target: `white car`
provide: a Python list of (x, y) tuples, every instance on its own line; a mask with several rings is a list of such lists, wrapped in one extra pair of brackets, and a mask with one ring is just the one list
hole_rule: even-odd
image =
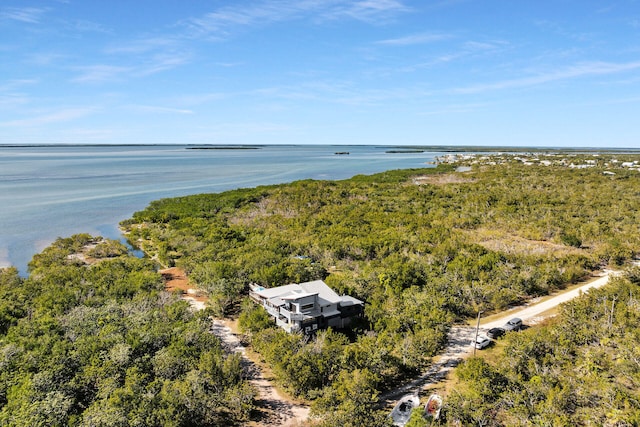
[(491, 344), (491, 340), (488, 337), (481, 335), (476, 338), (476, 340), (474, 344), (476, 349), (483, 349), (487, 347)]

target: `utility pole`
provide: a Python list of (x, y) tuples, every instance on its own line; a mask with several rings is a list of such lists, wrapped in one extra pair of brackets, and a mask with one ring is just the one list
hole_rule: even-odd
[(480, 321), (480, 317), (483, 312), (482, 310), (479, 310), (477, 318), (477, 323), (476, 327), (475, 338), (473, 344), (473, 355), (475, 358), (476, 354), (476, 344), (478, 336), (479, 330)]

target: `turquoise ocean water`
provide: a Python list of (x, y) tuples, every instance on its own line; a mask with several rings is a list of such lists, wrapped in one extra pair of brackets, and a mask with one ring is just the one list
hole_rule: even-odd
[[(388, 153), (394, 147), (368, 146), (263, 146), (254, 149), (190, 149), (184, 146), (96, 146), (16, 147), (0, 146), (0, 267), (15, 265), (24, 275), (31, 257), (57, 238), (79, 233), (86, 233), (119, 239), (118, 223), (157, 199), (191, 194), (219, 192), (231, 189), (289, 182), (302, 179), (344, 179), (359, 174), (371, 174), (393, 169), (429, 167), (436, 157), (446, 154), (439, 151), (425, 151), (421, 153)], [(337, 156), (336, 152), (350, 152)]]

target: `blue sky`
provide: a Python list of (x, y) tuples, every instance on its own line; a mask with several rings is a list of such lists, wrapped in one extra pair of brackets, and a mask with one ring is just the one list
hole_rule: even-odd
[(542, 0), (435, 0), (235, 0), (2, 0), (0, 7), (0, 144), (74, 143), (307, 144), (462, 145), (640, 147), (640, 1)]

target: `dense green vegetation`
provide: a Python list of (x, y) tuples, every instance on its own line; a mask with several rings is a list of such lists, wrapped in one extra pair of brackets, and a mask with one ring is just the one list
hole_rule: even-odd
[(591, 425), (625, 426), (640, 425), (640, 328), (640, 270), (636, 266), (623, 277), (613, 279), (605, 288), (591, 291), (587, 294), (562, 306), (558, 319), (548, 325), (508, 336), (498, 359), (490, 364), (480, 358), (470, 359), (458, 367), (456, 373), (459, 380), (454, 392), (447, 399), (444, 411), (449, 425), (511, 426), (548, 425), (576, 426)]
[[(314, 400), (314, 413), (343, 425), (374, 425), (381, 421), (372, 409), (376, 394), (413, 373), (425, 368), (444, 344), (450, 324), (473, 317), (480, 311), (500, 310), (575, 282), (602, 266), (622, 264), (640, 250), (640, 188), (636, 171), (617, 169), (615, 175), (605, 173), (601, 156), (596, 167), (585, 169), (506, 162), (497, 166), (478, 166), (468, 173), (457, 173), (451, 165), (418, 170), (393, 171), (336, 182), (307, 180), (286, 184), (156, 201), (124, 224), (131, 242), (157, 257), (163, 264), (183, 267), (197, 286), (209, 291), (217, 314), (237, 312), (240, 298), (250, 283), (272, 286), (321, 278), (340, 293), (347, 293), (366, 301), (365, 318), (347, 337), (331, 331), (310, 340), (272, 328), (258, 309), (246, 304), (240, 320), (253, 345), (273, 369), (278, 381), (293, 394)], [(366, 409), (354, 415), (354, 408)]]
[(162, 279), (151, 262), (127, 255), (127, 249), (119, 242), (96, 240), (85, 234), (57, 241), (32, 260), (29, 279), (20, 278), (16, 269), (0, 269), (0, 426), (195, 426), (235, 424), (247, 419), (253, 403), (253, 391), (243, 379), (239, 357), (224, 354), (217, 338), (209, 332), (210, 321), (206, 317), (194, 314), (187, 303), (163, 291)]
[[(143, 249), (151, 258), (133, 258), (122, 244), (81, 235), (59, 240), (32, 259), (29, 278), (21, 278), (15, 269), (0, 269), (0, 425), (145, 426), (239, 425), (250, 417), (255, 391), (243, 380), (239, 356), (225, 354), (204, 313), (193, 313), (185, 302), (165, 292), (155, 261), (184, 268), (194, 285), (208, 292), (215, 315), (236, 315), (248, 341), (270, 367), (281, 386), (295, 396), (311, 401), (314, 426), (376, 426), (390, 423), (376, 401), (380, 393), (425, 368), (444, 345), (451, 324), (473, 318), (479, 311), (494, 312), (576, 282), (601, 266), (620, 266), (640, 251), (640, 188), (638, 172), (621, 168), (605, 175), (605, 155), (591, 169), (573, 169), (559, 165), (527, 165), (512, 160), (496, 166), (477, 165), (469, 172), (457, 173), (454, 164), (416, 170), (393, 171), (336, 182), (304, 180), (290, 184), (158, 200), (123, 224), (131, 243)], [(457, 370), (458, 385), (445, 402), (446, 423), (489, 425), (561, 425), (638, 424), (638, 291), (640, 272), (633, 270), (614, 284), (563, 307), (557, 323), (507, 337), (497, 363), (472, 358)], [(244, 299), (249, 283), (273, 286), (322, 278), (337, 291), (366, 301), (365, 317), (349, 331), (323, 331), (311, 338), (275, 329), (265, 312)]]

